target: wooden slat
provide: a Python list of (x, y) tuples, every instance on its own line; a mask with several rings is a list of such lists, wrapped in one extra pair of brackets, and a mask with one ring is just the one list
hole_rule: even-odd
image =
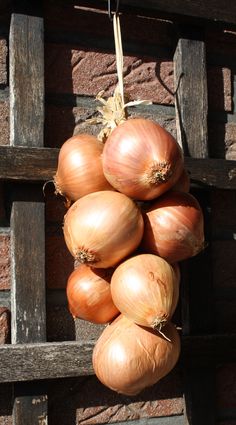
[[(41, 343), (15, 344), (8, 344), (0, 346), (0, 383), (6, 382), (27, 381), (82, 376), (90, 375), (94, 374), (92, 363), (92, 354), (95, 341), (82, 341), (51, 342)], [(236, 334), (201, 335), (194, 336), (182, 336), (180, 364), (187, 368), (191, 371), (209, 368), (209, 363), (219, 364), (231, 362), (236, 362)]]
[(217, 21), (231, 23), (236, 24), (236, 4), (234, 0), (228, 0), (226, 4), (223, 0), (207, 0), (209, 1), (201, 0), (146, 0), (145, 3), (141, 0), (123, 0), (121, 5), (125, 5), (152, 11), (157, 11), (174, 14), (204, 19), (208, 19), (213, 21)]
[(43, 146), (44, 100), (44, 68), (43, 53), (44, 49), (43, 40), (43, 19), (40, 17), (13, 13), (11, 21), (10, 32), (10, 107), (11, 111), (10, 116), (10, 141), (12, 145), (35, 146)]
[[(38, 13), (41, 6), (39, 0), (34, 2), (13, 0), (13, 13), (11, 19), (9, 43), (10, 95), (10, 142), (12, 146), (42, 147), (44, 142), (44, 56), (43, 19)], [(45, 249), (44, 234), (45, 230), (44, 205), (39, 192), (39, 199), (33, 200), (26, 196), (26, 201), (17, 201), (13, 199), (11, 215), (11, 253), (12, 275), (11, 303), (12, 323), (12, 342), (17, 343), (45, 341), (46, 334), (45, 281)], [(13, 393), (14, 398), (13, 407), (13, 425), (37, 425), (41, 423), (47, 424), (47, 397), (43, 390), (40, 395), (36, 387), (26, 385), (23, 389), (20, 383), (15, 383)], [(21, 163), (21, 167), (25, 167), (25, 157)]]
[(56, 171), (59, 149), (22, 147), (0, 147), (0, 179), (15, 180), (29, 180), (33, 182), (38, 181), (46, 181), (52, 179), (52, 178)]
[(197, 158), (204, 158), (208, 156), (207, 137), (207, 113), (208, 109), (207, 102), (207, 86), (206, 71), (205, 48), (205, 43), (201, 41), (189, 39), (180, 39), (177, 46), (174, 59), (175, 77), (177, 91), (175, 99), (176, 100), (177, 122), (177, 139), (179, 143), (183, 148), (185, 155)]
[[(30, 181), (34, 182), (51, 180), (56, 172), (59, 149), (41, 148), (9, 147), (0, 147), (0, 179), (16, 181)], [(203, 188), (208, 186), (223, 189), (236, 189), (236, 161), (232, 160), (201, 158), (195, 158), (185, 157), (185, 164), (193, 183), (200, 184)]]
[[(208, 110), (205, 44), (202, 38), (201, 30), (197, 28), (184, 28), (182, 37), (178, 42), (174, 58), (174, 67), (176, 94), (175, 98), (176, 102), (177, 134), (178, 142), (182, 147), (185, 155), (195, 158), (204, 158), (204, 161), (208, 161), (208, 149), (207, 118)], [(212, 287), (210, 249), (208, 234), (209, 222), (207, 215), (209, 205), (208, 194), (199, 191), (195, 194), (203, 209), (207, 243), (208, 241), (208, 246), (201, 254), (188, 261), (183, 268), (183, 278), (181, 302), (182, 310), (183, 334), (202, 333), (211, 331), (212, 323), (211, 298)], [(186, 421), (188, 425), (215, 425), (215, 383), (213, 379), (215, 365), (213, 360), (203, 372), (201, 366), (193, 367), (185, 357), (184, 370), (184, 389)]]
[(12, 342), (16, 343), (36, 341), (44, 341), (46, 338), (46, 333), (45, 318), (46, 314), (45, 303), (45, 278), (44, 267), (45, 261), (43, 251), (44, 253), (45, 242), (44, 227), (38, 224), (44, 223), (44, 206), (42, 202), (14, 202), (12, 207), (11, 220), (12, 238), (11, 236), (12, 268), (12, 300), (11, 304), (12, 308)]
[(5, 345), (0, 347), (0, 360), (1, 364), (0, 373), (0, 382), (25, 381), (67, 377), (72, 377), (89, 375), (93, 374), (93, 370), (91, 362), (92, 354), (94, 343), (84, 342), (67, 342), (56, 343), (52, 342), (48, 343), (20, 344)]

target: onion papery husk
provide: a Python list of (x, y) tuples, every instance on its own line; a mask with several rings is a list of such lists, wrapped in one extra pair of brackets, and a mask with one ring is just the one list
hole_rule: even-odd
[(129, 396), (133, 396), (139, 393), (144, 389), (155, 384), (172, 370), (176, 364), (178, 360), (180, 352), (180, 340), (178, 332), (172, 323), (168, 323), (163, 330), (167, 338), (164, 337), (154, 330), (137, 325), (121, 314), (111, 324), (106, 327), (96, 343), (93, 353), (93, 368), (98, 379), (105, 385), (112, 390)]
[(180, 276), (178, 266), (173, 267), (164, 260), (158, 256), (150, 254), (140, 254), (123, 261), (115, 270), (111, 279), (111, 292), (114, 303), (120, 312), (129, 319), (140, 325), (152, 328), (161, 332), (167, 321), (170, 320), (176, 308), (179, 297), (179, 290)]
[(65, 241), (69, 250), (76, 260), (82, 263), (98, 268), (106, 268), (115, 266), (124, 258), (132, 253), (139, 246), (143, 233), (143, 220), (141, 212), (137, 205), (128, 197), (118, 192), (108, 191), (100, 191), (85, 196), (74, 203), (70, 208), (65, 216), (63, 229)]
[(197, 200), (192, 194), (174, 190), (170, 190), (157, 199), (150, 203), (146, 209), (143, 208), (144, 226), (144, 232), (141, 246), (144, 251), (160, 256), (170, 263), (178, 262), (187, 259), (196, 255), (203, 250), (205, 246), (204, 231), (204, 219), (202, 210)]
[(116, 317), (119, 313), (112, 300), (110, 288), (110, 282), (114, 269), (95, 269), (81, 263), (70, 275), (67, 281), (66, 291), (69, 310), (73, 317), (82, 319), (94, 323), (101, 324), (108, 323)]
[(158, 197), (162, 194), (170, 189), (178, 180), (183, 170), (184, 163), (182, 150), (172, 135), (157, 123), (151, 120), (143, 118), (131, 118), (126, 121), (115, 128), (108, 138), (105, 144), (102, 157), (103, 171), (106, 178), (115, 189), (125, 194), (133, 199), (147, 201)]
[(105, 178), (102, 167), (102, 159), (103, 145), (95, 136), (88, 134), (77, 134), (67, 140), (62, 146), (59, 153), (57, 170), (54, 177), (55, 193), (65, 197), (67, 201), (67, 205), (90, 193), (105, 190), (113, 190), (113, 188)]

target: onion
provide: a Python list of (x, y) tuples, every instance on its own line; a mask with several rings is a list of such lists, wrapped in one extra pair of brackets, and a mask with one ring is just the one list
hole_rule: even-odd
[(114, 303), (120, 312), (128, 318), (138, 324), (155, 329), (160, 330), (165, 322), (170, 319), (177, 305), (179, 294), (179, 276), (176, 264), (176, 270), (163, 259), (155, 255), (149, 254), (141, 254), (130, 258), (119, 265), (113, 273), (111, 281), (111, 292)]
[(149, 208), (144, 215), (145, 228), (142, 243), (142, 248), (147, 252), (159, 255), (171, 263), (180, 261), (196, 255), (204, 248), (204, 227), (202, 210), (198, 202), (195, 197), (188, 193), (176, 191), (170, 191), (156, 200)]
[(139, 326), (130, 321), (125, 316), (121, 315), (114, 322), (106, 327), (96, 343), (93, 353), (93, 367), (96, 375), (102, 383), (114, 391), (128, 395), (136, 395), (145, 388), (153, 385), (170, 372), (178, 361), (180, 350), (180, 339), (177, 331), (172, 323), (168, 323), (164, 329), (168, 340), (153, 330)]
[(102, 157), (104, 175), (113, 187), (119, 191), (137, 200), (149, 200), (157, 197), (169, 189), (176, 183), (182, 172), (183, 168), (183, 157), (181, 149), (175, 139), (164, 129), (156, 123), (150, 120), (139, 118), (134, 119), (130, 119), (121, 124), (112, 131), (105, 144)]
[(190, 188), (190, 178), (188, 173), (186, 169), (184, 169), (181, 175), (178, 180), (175, 184), (171, 189), (174, 190), (186, 192), (189, 192)]
[(54, 181), (56, 192), (64, 196), (69, 200), (74, 201), (89, 193), (102, 190), (112, 190), (112, 188), (104, 176), (102, 166), (101, 156), (103, 149), (102, 143), (98, 141), (96, 137), (88, 134), (78, 134), (67, 140), (62, 146), (59, 153), (58, 162), (58, 166)]
[(115, 306), (111, 298), (110, 281), (113, 270), (111, 269), (93, 269), (86, 265), (81, 264), (79, 267), (72, 272), (68, 279), (66, 291), (70, 313), (75, 317), (87, 320), (93, 323), (109, 323), (113, 318), (119, 314), (118, 310)]
[(69, 209), (64, 220), (64, 234), (66, 245), (73, 256), (81, 263), (86, 263), (95, 267), (102, 268), (112, 267), (136, 249), (142, 239), (143, 231), (143, 220), (141, 212), (135, 203), (125, 195), (114, 191), (100, 191), (85, 196), (74, 203)]

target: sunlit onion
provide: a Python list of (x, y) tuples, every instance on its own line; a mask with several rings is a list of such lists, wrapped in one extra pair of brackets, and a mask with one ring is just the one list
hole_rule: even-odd
[(143, 231), (143, 220), (141, 212), (135, 203), (125, 195), (114, 191), (102, 191), (90, 194), (83, 197), (72, 205), (65, 216), (64, 223), (64, 233), (65, 241), (70, 252), (79, 262), (88, 264), (94, 267), (103, 268), (112, 267), (136, 249), (142, 239)]
[(103, 175), (101, 156), (103, 149), (103, 144), (98, 141), (96, 137), (88, 134), (78, 134), (67, 140), (62, 146), (59, 153), (57, 171), (54, 179), (54, 183), (56, 188), (56, 192), (66, 197), (68, 200), (75, 201), (83, 196), (96, 191), (107, 190), (112, 190), (111, 186)]
[(171, 263), (180, 261), (196, 255), (204, 248), (204, 229), (203, 214), (200, 206), (196, 198), (192, 194), (176, 191), (169, 191), (152, 203), (144, 214), (144, 219), (145, 225), (143, 239), (141, 244), (143, 249), (148, 252), (158, 255)]
[(171, 318), (177, 305), (179, 294), (179, 275), (176, 264), (175, 269), (163, 259), (155, 255), (149, 254), (141, 254), (132, 257), (123, 262), (117, 267), (112, 276), (111, 283), (111, 292), (114, 303), (120, 312), (128, 318), (138, 324), (155, 329), (160, 330), (165, 323)]
[(107, 179), (114, 188), (134, 199), (141, 200), (148, 200), (156, 198), (169, 189), (177, 182), (183, 170), (183, 157), (181, 149), (176, 141), (169, 132), (153, 121), (141, 118), (127, 120), (114, 129), (106, 141), (102, 157), (104, 174)]
[(80, 318), (95, 323), (99, 323), (101, 324), (110, 322), (113, 318), (119, 314), (118, 310), (115, 306), (111, 297), (110, 282), (113, 269), (93, 269), (86, 265), (81, 264), (79, 267), (72, 272), (68, 279), (66, 291), (69, 309), (73, 317)]
[(153, 385), (170, 372), (174, 367), (178, 360), (180, 352), (180, 339), (177, 331), (173, 325), (169, 323), (165, 326), (164, 330), (166, 338), (149, 328), (145, 328), (135, 324), (124, 316), (120, 315), (114, 322), (106, 327), (96, 344), (93, 353), (93, 365), (95, 373), (99, 380), (105, 385), (116, 392), (125, 394), (130, 396), (138, 394), (145, 388)]

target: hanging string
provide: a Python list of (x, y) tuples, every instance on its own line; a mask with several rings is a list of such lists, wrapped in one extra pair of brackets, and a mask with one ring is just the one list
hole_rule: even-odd
[(116, 63), (118, 82), (119, 94), (120, 94), (122, 102), (122, 106), (124, 107), (124, 94), (123, 73), (123, 52), (121, 35), (119, 15), (115, 13), (113, 17), (113, 23), (114, 37), (115, 43)]
[[(111, 9), (111, 0), (108, 0), (108, 15), (110, 20), (112, 21), (113, 19), (113, 17)], [(119, 0), (117, 0), (116, 3), (115, 15), (116, 14), (118, 14), (119, 8)]]
[(103, 127), (98, 136), (99, 140), (105, 142), (112, 130), (123, 122), (128, 118), (127, 107), (143, 104), (148, 105), (152, 103), (152, 102), (145, 100), (136, 100), (125, 103), (123, 73), (123, 64), (124, 66), (122, 41), (119, 15), (118, 11), (119, 5), (119, 1), (116, 2), (116, 11), (112, 14), (110, 0), (108, 0), (108, 16), (113, 22), (113, 27), (115, 47), (116, 62), (116, 66), (118, 82), (113, 95), (106, 100), (103, 97), (104, 91), (99, 92), (95, 98), (103, 105), (96, 108), (101, 115), (100, 117), (96, 117), (86, 120), (88, 123), (95, 124), (102, 124)]

